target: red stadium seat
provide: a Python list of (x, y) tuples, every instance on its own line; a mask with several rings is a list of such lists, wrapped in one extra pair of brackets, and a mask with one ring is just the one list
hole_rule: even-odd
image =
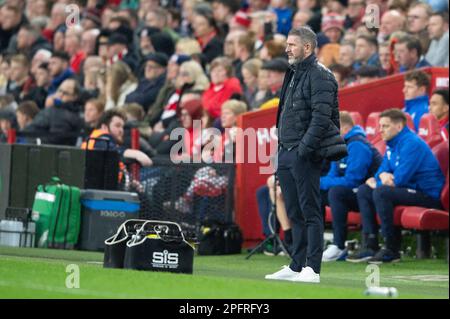
[(380, 152), (380, 154), (384, 156), (387, 147), (385, 141), (381, 139), (381, 136), (378, 132), (378, 134), (371, 143), (372, 143), (375, 148)]
[(440, 165), (442, 171), (445, 177), (447, 175), (449, 168), (449, 145), (448, 143), (444, 141), (435, 146), (432, 150), (434, 155), (437, 159)]
[(431, 114), (426, 114), (421, 117), (419, 128), (418, 135), (432, 148), (444, 140), (443, 139), (441, 133), (441, 129), (438, 120)]
[(380, 112), (373, 112), (369, 114), (369, 115), (366, 122), (366, 126), (365, 128), (368, 140), (372, 142), (378, 134), (379, 132), (379, 124)]
[[(347, 221), (347, 225), (357, 226), (361, 225), (361, 216), (359, 212), (350, 211), (348, 214)], [(331, 208), (328, 206), (326, 206), (326, 214), (325, 221), (329, 223), (332, 223), (332, 217)]]
[(359, 125), (364, 128), (364, 121), (360, 113), (358, 112), (349, 112), (349, 113), (353, 120), (355, 125)]

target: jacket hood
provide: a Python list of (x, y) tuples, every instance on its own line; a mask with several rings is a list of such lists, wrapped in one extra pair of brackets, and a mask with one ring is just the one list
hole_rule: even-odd
[(347, 140), (355, 136), (360, 135), (364, 137), (366, 137), (366, 134), (364, 130), (361, 126), (357, 125), (356, 125), (345, 135), (344, 139)]

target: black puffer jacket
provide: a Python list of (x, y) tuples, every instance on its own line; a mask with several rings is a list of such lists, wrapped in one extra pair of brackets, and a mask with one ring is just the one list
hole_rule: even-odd
[(277, 118), (278, 138), (280, 144), (287, 148), (292, 148), (298, 146), (298, 152), (300, 156), (315, 159), (325, 159), (333, 161), (339, 160), (347, 155), (346, 143), (340, 135), (339, 112), (337, 94), (338, 85), (332, 73), (325, 67), (317, 62), (315, 55), (311, 55), (288, 71), (285, 77), (281, 93)]
[(43, 143), (63, 145), (75, 145), (75, 143), (83, 125), (83, 121), (80, 116), (81, 106), (78, 102), (67, 102), (60, 105), (46, 108), (40, 111), (29, 125), (25, 128), (24, 132), (30, 132), (38, 134), (41, 133)]

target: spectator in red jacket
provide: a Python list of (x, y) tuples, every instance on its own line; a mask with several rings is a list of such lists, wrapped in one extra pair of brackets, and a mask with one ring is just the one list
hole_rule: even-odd
[(211, 83), (209, 89), (204, 92), (203, 97), (203, 106), (214, 119), (220, 116), (222, 104), (233, 96), (237, 94), (241, 95), (243, 92), (239, 80), (231, 75), (233, 69), (231, 59), (220, 57), (212, 61), (210, 70), (211, 78)]

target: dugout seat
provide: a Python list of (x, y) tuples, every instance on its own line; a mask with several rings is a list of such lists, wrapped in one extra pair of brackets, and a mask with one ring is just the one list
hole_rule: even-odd
[(367, 137), (368, 140), (373, 143), (373, 141), (378, 135), (379, 137), (379, 124), (380, 112), (373, 112), (368, 115), (365, 128), (366, 133)]
[(419, 128), (418, 135), (432, 148), (442, 142), (443, 140), (441, 133), (441, 129), (438, 120), (431, 114), (426, 114), (421, 117)]

